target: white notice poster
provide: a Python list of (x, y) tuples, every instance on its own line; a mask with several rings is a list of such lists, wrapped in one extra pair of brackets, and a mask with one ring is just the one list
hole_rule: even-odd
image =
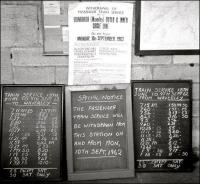
[(44, 15), (60, 15), (60, 1), (43, 1), (44, 9)]
[(81, 2), (77, 3), (73, 3), (69, 5), (69, 55), (69, 69), (68, 84), (71, 85), (98, 84), (125, 83), (129, 83), (131, 78), (131, 54), (132, 32), (132, 26), (133, 4), (125, 2)]

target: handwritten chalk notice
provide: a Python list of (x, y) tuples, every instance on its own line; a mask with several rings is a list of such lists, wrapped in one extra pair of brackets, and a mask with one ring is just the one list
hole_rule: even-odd
[(3, 86), (2, 103), (3, 103), (2, 116), (2, 137), (1, 166), (4, 178), (15, 179), (60, 179), (61, 175), (61, 149), (62, 127), (62, 86), (14, 86)]
[(127, 170), (129, 167), (129, 153), (130, 149), (128, 143), (128, 128), (132, 122), (129, 121), (130, 117), (127, 116), (127, 101), (130, 97), (127, 96), (126, 88), (122, 89), (109, 89), (93, 90), (71, 91), (71, 124), (72, 156), (73, 173), (84, 172), (89, 172), (109, 170)]
[(126, 129), (127, 126), (126, 107), (125, 90), (119, 90), (117, 91), (113, 91), (75, 92), (72, 93), (72, 114), (73, 126), (74, 166), (75, 171), (90, 170), (108, 169), (119, 168), (127, 168), (127, 145), (126, 138), (127, 134)]
[(132, 83), (133, 99), (133, 110), (135, 135), (136, 163), (136, 169), (139, 171), (190, 171), (192, 164), (192, 155), (191, 151), (192, 147), (191, 134), (192, 134), (191, 125), (191, 81), (145, 81), (141, 82), (137, 81)]

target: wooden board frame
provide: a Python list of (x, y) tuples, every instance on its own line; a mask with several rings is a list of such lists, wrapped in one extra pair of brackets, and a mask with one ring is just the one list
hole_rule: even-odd
[[(66, 113), (66, 122), (67, 144), (67, 157), (68, 175), (68, 179), (71, 180), (91, 180), (100, 179), (121, 178), (134, 177), (135, 173), (134, 172), (134, 161), (133, 142), (133, 138), (132, 117), (131, 96), (131, 88), (130, 84), (115, 84), (111, 85), (109, 84), (107, 85), (99, 85), (77, 86), (68, 86), (65, 88), (66, 108), (67, 106)], [(72, 106), (71, 108), (72, 103), (71, 100), (72, 92), (79, 91), (87, 91), (108, 90), (117, 90), (120, 89), (125, 89), (126, 93), (127, 125), (127, 137), (128, 163), (127, 162), (128, 168), (126, 169), (119, 169), (95, 171), (84, 171), (74, 172), (73, 163), (73, 155), (72, 122)]]
[[(43, 49), (43, 55), (46, 56), (69, 56), (69, 47), (68, 50), (68, 54), (67, 52), (65, 53), (62, 51), (46, 51), (45, 46), (46, 37), (45, 34), (45, 30), (44, 15), (44, 5), (42, 0), (41, 2), (41, 17), (42, 29), (42, 33)], [(61, 29), (63, 25), (60, 25), (60, 29)], [(68, 18), (67, 16), (66, 19)], [(67, 24), (66, 26), (68, 26)]]
[(200, 53), (200, 49), (189, 50), (186, 48), (183, 50), (177, 50), (172, 48), (171, 50), (141, 50), (140, 47), (141, 43), (140, 40), (141, 22), (141, 0), (137, 0), (139, 1), (136, 1), (136, 8), (135, 15), (136, 19), (135, 34), (135, 54), (139, 56), (156, 55), (199, 55)]
[[(1, 87), (1, 107), (2, 111), (0, 113), (0, 118), (1, 116), (0, 122), (0, 126), (1, 130), (0, 135), (0, 141), (1, 145), (0, 147), (2, 147), (2, 143), (3, 127), (3, 88), (6, 87), (44, 87), (55, 88), (53, 87), (60, 88), (61, 96), (60, 102), (61, 108), (61, 123), (60, 128), (61, 128), (60, 132), (61, 132), (60, 140), (61, 144), (60, 151), (60, 178), (46, 178), (48, 179), (40, 178), (5, 178), (4, 176), (0, 176), (3, 180), (4, 181), (26, 181), (62, 181), (64, 177), (63, 176), (65, 165), (63, 164), (64, 159), (63, 154), (65, 154), (65, 150), (63, 148), (63, 140), (65, 133), (63, 128), (64, 124), (63, 124), (64, 106), (64, 85), (57, 85), (39, 84), (2, 84)], [(3, 169), (1, 161), (2, 159), (1, 150), (0, 152), (0, 172), (1, 174)]]
[[(189, 129), (190, 134), (189, 137), (190, 146), (189, 150), (191, 157), (192, 155), (192, 80), (133, 80), (131, 81), (132, 91), (132, 95), (134, 94), (134, 83), (173, 83), (171, 84), (180, 83), (187, 83), (189, 86), (189, 97), (190, 101), (189, 105), (190, 105), (189, 109), (190, 113), (189, 126), (190, 131)], [(190, 158), (190, 164), (188, 168), (181, 169), (177, 170), (168, 170), (164, 169), (156, 170), (139, 169), (135, 168), (136, 171), (137, 172), (187, 172), (185, 171), (190, 172), (192, 171), (193, 163), (193, 158)], [(134, 111), (133, 113), (133, 122), (135, 118), (135, 116)], [(132, 96), (132, 104), (134, 105), (134, 99)], [(134, 145), (134, 150), (136, 150), (136, 145)], [(136, 168), (136, 157), (135, 159), (135, 166)], [(133, 125), (134, 131), (135, 129), (135, 125)], [(134, 135), (136, 135), (135, 132)]]

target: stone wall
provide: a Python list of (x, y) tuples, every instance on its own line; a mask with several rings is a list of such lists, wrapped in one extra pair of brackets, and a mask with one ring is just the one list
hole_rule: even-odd
[[(1, 83), (4, 84), (67, 84), (68, 74), (68, 56), (43, 56), (41, 8), (41, 1), (1, 1)], [(139, 57), (134, 55), (135, 20), (133, 17), (133, 28), (132, 51), (132, 69), (131, 67), (132, 74), (131, 76), (132, 80), (139, 80), (144, 79), (148, 80), (183, 79), (187, 80), (190, 79), (193, 81), (193, 136), (193, 150), (195, 154), (199, 154), (199, 56), (195, 55), (155, 56), (149, 56)]]

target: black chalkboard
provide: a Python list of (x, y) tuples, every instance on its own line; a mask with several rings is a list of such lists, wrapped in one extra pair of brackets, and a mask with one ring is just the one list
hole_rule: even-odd
[(4, 85), (2, 88), (2, 118), (1, 125), (2, 123), (1, 156), (1, 166), (2, 174), (5, 179), (10, 179), (19, 180), (23, 179), (40, 180), (60, 180), (62, 172), (61, 161), (62, 163), (62, 138), (63, 94), (63, 86), (31, 85)]
[[(68, 146), (67, 150), (68, 154), (68, 163), (69, 179), (73, 180), (84, 179), (113, 178), (111, 177), (127, 177), (127, 174), (123, 175), (123, 171), (129, 174), (129, 176), (134, 176), (134, 173), (132, 169), (133, 165), (133, 159), (130, 158), (130, 153), (133, 153), (133, 143), (130, 141), (132, 136), (131, 106), (130, 94), (131, 90), (130, 85), (125, 85), (95, 86), (81, 87), (67, 87), (66, 97), (67, 103), (71, 105), (70, 115), (67, 115), (68, 119), (67, 126), (67, 134)], [(80, 173), (84, 173), (86, 175), (81, 177)], [(105, 172), (110, 170), (111, 174), (107, 173)], [(93, 175), (95, 170), (97, 175)]]
[(191, 114), (192, 102), (191, 98), (192, 91), (191, 87), (192, 81), (158, 81), (133, 81), (132, 84), (133, 108), (133, 115), (135, 139), (135, 165), (137, 171), (190, 171), (192, 166), (192, 128), (191, 130), (192, 122)]

